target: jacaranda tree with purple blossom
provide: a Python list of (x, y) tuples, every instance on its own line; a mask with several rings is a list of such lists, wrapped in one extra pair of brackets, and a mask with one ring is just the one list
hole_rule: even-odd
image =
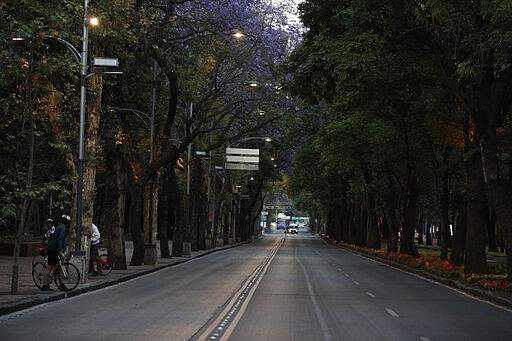
[[(162, 83), (159, 95), (160, 111), (158, 117), (158, 158), (142, 167), (130, 167), (139, 170), (131, 187), (130, 198), (131, 207), (128, 213), (138, 215), (143, 206), (147, 213), (144, 219), (135, 216), (129, 218), (136, 251), (132, 259), (132, 264), (139, 264), (143, 259), (144, 243), (148, 243), (150, 214), (156, 222), (156, 187), (145, 186), (150, 182), (154, 182), (159, 170), (165, 166), (167, 176), (176, 177), (174, 164), (186, 151), (189, 144), (207, 144), (206, 149), (211, 150), (250, 134), (260, 133), (271, 122), (287, 111), (287, 106), (291, 104), (279, 90), (279, 80), (278, 65), (287, 53), (294, 33), (284, 29), (283, 21), (285, 17), (276, 9), (260, 1), (236, 2), (187, 1), (170, 3), (163, 7), (152, 7), (144, 11), (145, 18), (139, 21), (146, 23), (152, 18), (155, 23), (140, 28), (145, 33), (139, 38), (147, 58), (157, 61)], [(162, 192), (171, 194), (171, 198), (161, 198), (174, 214), (170, 215), (176, 254), (180, 254), (181, 238), (189, 239), (190, 227), (180, 211), (182, 206), (177, 186), (180, 182), (170, 181), (174, 188)], [(241, 30), (245, 36), (237, 40), (231, 35), (234, 30)], [(145, 239), (139, 234), (141, 222), (144, 227)], [(150, 200), (153, 196), (153, 212), (149, 213)], [(192, 205), (185, 201), (187, 211), (193, 210)], [(257, 88), (248, 86), (253, 81), (259, 83)], [(259, 114), (264, 111), (265, 117)], [(154, 227), (152, 233), (157, 233)], [(171, 140), (164, 138), (170, 136)]]
[[(167, 246), (166, 232), (172, 232), (175, 254), (180, 254), (183, 240), (190, 242), (184, 213), (185, 174), (178, 165), (186, 166), (188, 145), (218, 153), (228, 144), (247, 136), (257, 135), (266, 136), (276, 120), (286, 114), (294, 102), (285, 96), (279, 86), (282, 75), (278, 67), (298, 38), (298, 30), (286, 24), (286, 16), (269, 2), (256, 0), (232, 1), (188, 1), (184, 0), (150, 1), (89, 1), (89, 12), (99, 17), (101, 26), (89, 30), (90, 56), (118, 57), (124, 75), (112, 77), (98, 75), (91, 77), (88, 87), (88, 119), (94, 119), (94, 125), (88, 124), (86, 159), (92, 161), (86, 163), (87, 180), (91, 185), (83, 208), (102, 230), (102, 234), (113, 242), (115, 255), (124, 260), (123, 239), (125, 226), (131, 233), (135, 248), (130, 264), (137, 265), (144, 261), (145, 245), (156, 242), (157, 227), (161, 238)], [(65, 39), (79, 47), (82, 26), (79, 19), (80, 6), (70, 1), (47, 1), (48, 14), (44, 12), (45, 6), (37, 6), (38, 13), (22, 15), (28, 6), (23, 1), (6, 3), (9, 15), (19, 27), (37, 37), (48, 34)], [(36, 88), (48, 101), (38, 101), (40, 111), (60, 124), (66, 122), (69, 127), (77, 126), (75, 95), (78, 91), (72, 56), (51, 44), (45, 53), (57, 52), (69, 70), (61, 73), (62, 84), (52, 84), (53, 92)], [(56, 131), (52, 141), (70, 141), (67, 156), (76, 149), (75, 128)], [(151, 144), (149, 118), (154, 107), (155, 139)], [(50, 77), (55, 72), (48, 63), (44, 70)], [(237, 39), (231, 35), (237, 29), (245, 35)], [(14, 33), (14, 26), (2, 31)], [(258, 87), (247, 86), (256, 80)], [(149, 149), (155, 157), (149, 160)]]

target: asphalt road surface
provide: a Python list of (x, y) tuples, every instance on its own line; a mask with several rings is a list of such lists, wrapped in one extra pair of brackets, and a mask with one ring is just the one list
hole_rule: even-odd
[(411, 274), (406, 273), (328, 245), (320, 239), (301, 230), (298, 235), (285, 235), (281, 231), (266, 235), (255, 243), (215, 253), (107, 288), (0, 317), (0, 340), (275, 340), (418, 340), (422, 341), (455, 340), (512, 340), (512, 312)]

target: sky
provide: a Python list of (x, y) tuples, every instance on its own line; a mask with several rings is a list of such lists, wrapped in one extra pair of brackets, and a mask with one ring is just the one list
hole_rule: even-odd
[(294, 10), (292, 13), (288, 13), (288, 15), (290, 19), (290, 21), (294, 21), (299, 22), (300, 20), (297, 15), (298, 10), (297, 9), (298, 4), (304, 1), (305, 0), (273, 0), (273, 3), (280, 3), (286, 5), (292, 6)]

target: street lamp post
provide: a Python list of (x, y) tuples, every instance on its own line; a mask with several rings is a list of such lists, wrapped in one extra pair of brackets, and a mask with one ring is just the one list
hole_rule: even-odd
[(75, 250), (77, 254), (82, 255), (81, 248), (82, 217), (83, 201), (82, 197), (83, 193), (84, 161), (84, 155), (85, 131), (86, 97), (87, 67), (88, 41), (88, 13), (87, 9), (89, 0), (84, 0), (83, 34), (82, 41), (81, 66), (81, 75), (80, 80), (81, 84), (80, 93), (80, 113), (79, 148), (79, 152), (77, 176), (77, 194), (76, 198), (77, 202), (76, 233), (76, 245)]
[[(80, 85), (80, 114), (79, 137), (79, 154), (77, 164), (77, 184), (76, 207), (76, 237), (75, 252), (77, 261), (80, 262), (82, 274), (84, 273), (86, 268), (85, 255), (81, 250), (81, 239), (83, 224), (83, 198), (84, 176), (85, 148), (85, 130), (87, 79), (96, 73), (88, 74), (88, 26), (89, 22), (88, 13), (88, 8), (89, 0), (84, 0), (83, 11), (83, 30), (82, 43), (81, 62)], [(117, 59), (113, 58), (97, 58), (94, 62), (94, 66), (105, 67), (118, 66)], [(123, 72), (100, 72), (103, 74), (119, 74)], [(94, 20), (93, 25), (97, 25), (97, 20)], [(80, 277), (85, 279), (85, 275)]]

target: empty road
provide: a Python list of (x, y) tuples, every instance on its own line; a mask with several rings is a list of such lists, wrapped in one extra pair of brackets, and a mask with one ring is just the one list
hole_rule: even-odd
[(268, 234), (251, 244), (215, 253), (107, 288), (0, 317), (0, 340), (266, 340), (418, 340), (422, 341), (457, 340), (512, 340), (512, 312), (479, 300), (417, 276), (397, 270), (326, 244), (319, 238), (301, 230), (298, 235), (285, 236), (281, 231)]

